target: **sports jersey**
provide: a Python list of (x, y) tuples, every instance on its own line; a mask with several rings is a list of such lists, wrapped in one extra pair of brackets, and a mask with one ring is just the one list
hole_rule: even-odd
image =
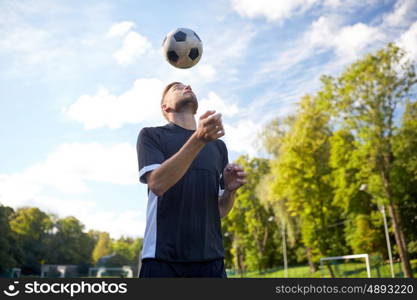
[[(224, 188), (223, 171), (228, 162), (227, 148), (223, 141), (218, 139), (207, 143), (198, 154), (182, 178), (162, 195), (158, 196), (148, 189), (147, 218), (142, 255), (142, 259), (149, 258), (155, 258), (172, 262), (199, 262), (212, 260), (224, 257), (218, 201), (219, 195)], [(195, 130), (188, 130), (170, 122), (166, 126), (154, 127), (145, 127), (140, 131), (137, 144), (140, 182), (146, 183), (146, 173), (156, 169), (166, 160), (176, 154), (192, 135)]]

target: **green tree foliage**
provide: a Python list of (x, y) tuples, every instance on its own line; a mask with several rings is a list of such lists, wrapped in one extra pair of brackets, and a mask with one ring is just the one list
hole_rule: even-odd
[(234, 268), (241, 272), (248, 270), (263, 270), (274, 265), (277, 259), (277, 245), (274, 237), (277, 230), (276, 224), (267, 220), (273, 215), (273, 211), (263, 206), (256, 195), (255, 190), (260, 178), (268, 172), (268, 164), (267, 160), (254, 158), (250, 159), (246, 156), (242, 156), (237, 159), (236, 163), (240, 164), (248, 175), (246, 184), (238, 190), (233, 209), (222, 223), (223, 231), (225, 234), (225, 246), (226, 258), (231, 258)]
[(13, 215), (13, 210), (9, 207), (4, 206), (0, 205), (0, 260), (0, 274), (5, 272), (9, 269), (20, 265), (22, 258), (22, 254), (21, 250), (18, 246), (9, 224), (9, 218), (12, 213)]
[[(351, 248), (353, 253), (380, 253), (381, 249), (385, 249), (384, 244), (384, 235), (381, 216), (375, 205), (372, 202), (372, 197), (364, 190), (366, 179), (361, 172), (361, 165), (366, 158), (361, 156), (361, 152), (357, 151), (357, 141), (347, 128), (336, 131), (330, 139), (331, 147), (330, 159), (329, 163), (332, 168), (332, 185), (334, 189), (334, 197), (333, 204), (341, 208), (345, 221), (345, 229), (346, 241)], [(386, 251), (382, 251), (387, 255)]]
[(284, 140), (286, 134), (292, 126), (295, 120), (295, 115), (291, 115), (281, 118), (279, 117), (274, 119), (267, 123), (258, 136), (258, 140), (260, 141), (259, 148), (263, 148), (271, 157), (275, 158), (279, 155), (280, 151), (280, 147), (281, 147)]
[[(304, 248), (298, 252), (299, 246), (300, 234), (299, 217), (293, 214), (288, 210), (287, 201), (289, 199), (277, 197), (273, 190), (273, 185), (276, 180), (274, 173), (270, 172), (262, 176), (257, 186), (256, 193), (262, 204), (273, 210), (275, 216), (274, 220), (280, 228), (280, 235), (278, 239), (282, 241), (284, 247), (288, 248), (292, 248), (292, 251), (286, 251), (287, 255), (287, 261), (294, 262), (301, 262), (305, 260), (308, 249)], [(266, 151), (272, 158), (274, 164), (278, 159), (282, 145), (285, 143), (285, 138), (292, 127), (297, 117), (291, 115), (283, 118), (276, 118), (266, 124), (259, 137)], [(316, 270), (313, 264), (311, 269)]]
[(416, 82), (416, 75), (414, 71), (414, 65), (409, 62), (404, 62), (405, 53), (391, 43), (387, 47), (354, 63), (337, 79), (327, 78), (326, 84), (332, 85), (333, 100), (340, 117), (343, 121), (343, 125), (348, 128), (357, 141), (356, 151), (360, 157), (364, 158), (359, 166), (361, 175), (367, 178), (368, 190), (374, 200), (387, 205), (391, 216), (395, 237), (405, 276), (412, 277), (406, 245), (404, 230), (398, 208), (400, 204), (395, 196), (393, 180), (394, 172), (394, 144), (396, 129), (394, 121), (398, 106), (403, 104), (413, 86)]
[(407, 101), (402, 119), (402, 123), (398, 133), (395, 138), (394, 147), (394, 155), (395, 159), (393, 165), (393, 176), (392, 176), (394, 191), (394, 195), (398, 204), (399, 202), (400, 213), (402, 217), (404, 228), (404, 232), (408, 240), (408, 249), (413, 258), (417, 258), (417, 196), (417, 102)]
[(24, 258), (22, 264), (22, 273), (39, 274), (40, 272), (40, 264), (44, 262), (48, 252), (46, 247), (48, 236), (51, 232), (52, 226), (52, 220), (48, 215), (37, 208), (29, 207), (19, 209), (10, 216), (10, 227), (14, 235), (18, 245), (24, 254)]
[(133, 264), (134, 264), (138, 263), (140, 258), (143, 247), (143, 238), (136, 238), (130, 246), (130, 250), (133, 255)]
[(74, 217), (68, 217), (57, 220), (54, 225), (54, 233), (50, 236), (48, 246), (48, 254), (46, 262), (50, 264), (71, 264), (84, 265), (91, 264), (91, 255), (94, 245), (94, 241), (88, 234), (84, 232), (84, 225), (79, 220)]
[(133, 265), (137, 264), (139, 260), (140, 251), (141, 251), (143, 243), (143, 239), (142, 238), (132, 239), (134, 238), (121, 237), (121, 238), (113, 242), (112, 246), (113, 252), (123, 257), (127, 260), (128, 264)]
[(101, 232), (99, 236), (97, 243), (92, 253), (92, 259), (94, 264), (96, 264), (101, 257), (108, 255), (113, 253), (112, 242), (111, 238), (107, 232)]
[(290, 215), (298, 218), (303, 242), (306, 247), (312, 250), (313, 259), (316, 260), (320, 257), (344, 253), (345, 248), (342, 229), (338, 224), (342, 221), (340, 210), (332, 205), (333, 199), (333, 191), (331, 183), (331, 170), (329, 163), (331, 128), (330, 127), (330, 106), (326, 94), (319, 94), (315, 97), (307, 95), (302, 99), (293, 125), (283, 139), (278, 156), (271, 164), (271, 173), (276, 179), (270, 183), (274, 199), (281, 199)]
[(137, 265), (143, 242), (143, 238), (134, 238), (123, 237), (115, 241), (111, 239), (108, 233), (92, 230), (85, 232), (85, 227), (79, 220), (74, 217), (59, 218), (54, 215), (49, 215), (37, 208), (31, 207), (20, 208), (16, 211), (8, 207), (0, 205), (0, 261), (0, 274), (7, 274), (7, 269), (15, 267), (21, 268), (24, 275), (40, 274), (40, 264), (69, 264), (78, 265), (79, 274), (87, 274), (89, 267), (96, 263), (99, 258), (106, 255), (115, 254), (112, 258), (107, 261), (108, 266), (119, 267), (123, 265)]

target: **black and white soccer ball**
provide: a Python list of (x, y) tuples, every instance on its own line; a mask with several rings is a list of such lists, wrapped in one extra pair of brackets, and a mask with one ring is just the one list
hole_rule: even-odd
[(175, 67), (184, 69), (192, 67), (198, 63), (201, 58), (203, 50), (202, 42), (200, 38), (193, 30), (186, 28), (177, 28), (167, 34), (163, 42), (163, 50), (165, 57), (169, 63)]

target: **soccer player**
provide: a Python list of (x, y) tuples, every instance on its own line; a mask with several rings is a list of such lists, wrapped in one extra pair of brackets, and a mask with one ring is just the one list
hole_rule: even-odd
[(147, 184), (148, 188), (147, 219), (142, 254), (142, 265), (139, 277), (226, 277), (220, 218), (228, 214), (233, 205), (236, 190), (245, 183), (246, 174), (241, 166), (228, 163), (228, 155), (225, 143), (220, 138), (225, 134), (220, 114), (210, 111), (205, 112), (196, 123), (195, 116), (198, 106), (197, 98), (189, 85), (185, 85), (179, 82), (173, 82), (166, 87), (162, 95), (161, 106), (162, 113), (169, 123), (164, 126), (143, 128), (139, 134), (137, 145), (140, 181)]

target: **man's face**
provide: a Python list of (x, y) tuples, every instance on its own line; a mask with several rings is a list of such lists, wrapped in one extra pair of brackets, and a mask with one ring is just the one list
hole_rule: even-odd
[(194, 114), (196, 113), (198, 106), (197, 98), (189, 85), (185, 85), (181, 83), (177, 83), (172, 86), (167, 92), (164, 99), (165, 99), (164, 103), (161, 108), (167, 112), (171, 111), (178, 112), (190, 112)]

